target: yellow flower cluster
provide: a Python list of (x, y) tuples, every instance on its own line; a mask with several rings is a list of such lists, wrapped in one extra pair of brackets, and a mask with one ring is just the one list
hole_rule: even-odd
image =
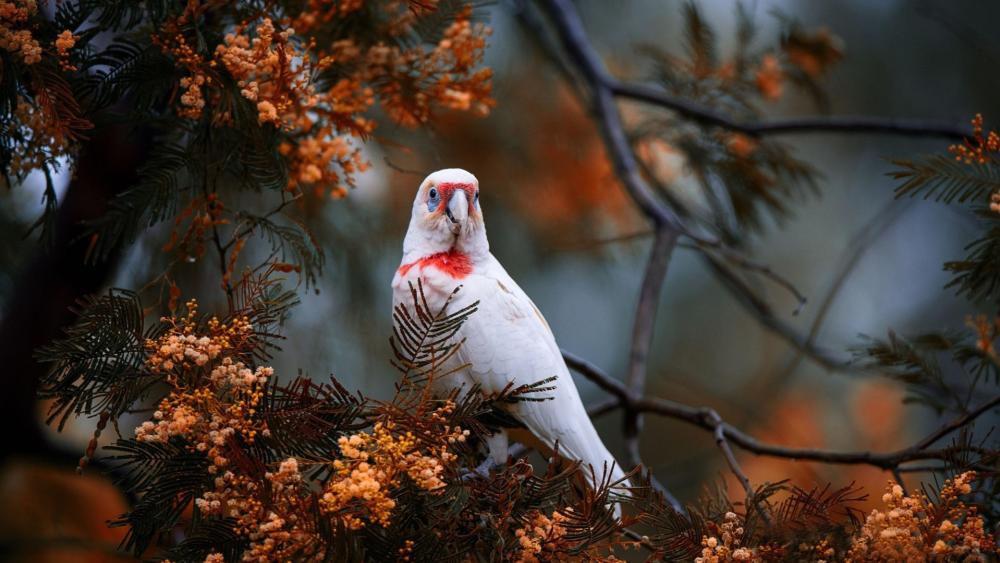
[(169, 375), (174, 369), (182, 371), (206, 365), (209, 361), (217, 358), (225, 351), (237, 348), (253, 335), (253, 326), (247, 317), (237, 317), (225, 323), (214, 317), (207, 322), (208, 334), (198, 335), (198, 301), (191, 300), (186, 303), (186, 316), (179, 318), (165, 317), (160, 320), (171, 325), (167, 331), (156, 339), (148, 339), (144, 346), (150, 354), (147, 359), (147, 364), (154, 373), (163, 373)]
[[(145, 344), (149, 353), (147, 364), (151, 372), (162, 374), (173, 389), (159, 404), (151, 419), (135, 429), (137, 441), (166, 442), (174, 437), (182, 438), (189, 449), (205, 454), (214, 486), (193, 501), (201, 514), (234, 519), (236, 531), (251, 540), (243, 561), (264, 562), (294, 558), (321, 544), (318, 534), (309, 527), (309, 485), (303, 481), (296, 458), (289, 458), (280, 463), (277, 471), (264, 473), (267, 486), (241, 469), (234, 457), (242, 457), (241, 444), (253, 444), (258, 435), (269, 436), (268, 425), (257, 416), (265, 386), (273, 376), (273, 369), (265, 366), (249, 367), (233, 356), (244, 351), (253, 329), (249, 319), (241, 316), (223, 323), (214, 317), (203, 324), (199, 322), (197, 301), (186, 303), (187, 314), (182, 317), (162, 319), (171, 325), (162, 336)], [(216, 561), (220, 555), (212, 553), (206, 561)]]
[(1, 0), (0, 5), (0, 48), (19, 56), (24, 64), (31, 65), (41, 62), (42, 54), (42, 48), (39, 42), (34, 38), (29, 25), (30, 18), (37, 14), (37, 2), (33, 0)]
[(983, 561), (995, 558), (998, 553), (993, 536), (985, 529), (983, 517), (977, 514), (976, 507), (965, 504), (960, 498), (972, 492), (971, 484), (976, 478), (975, 472), (966, 472), (946, 481), (939, 494), (937, 502), (933, 502), (920, 492), (908, 497), (899, 485), (890, 483), (882, 499), (886, 510), (875, 510), (867, 517), (863, 527), (854, 538), (847, 560), (852, 561)]
[(70, 132), (60, 121), (58, 116), (51, 105), (33, 105), (19, 95), (13, 121), (18, 127), (23, 141), (17, 143), (18, 150), (13, 151), (10, 164), (10, 172), (16, 176), (24, 174), (41, 167), (47, 162), (70, 155), (72, 151), (73, 140)]
[(62, 70), (71, 71), (76, 70), (75, 66), (71, 65), (68, 61), (70, 55), (70, 51), (76, 44), (79, 38), (69, 30), (65, 30), (57, 36), (54, 43), (59, 59)]
[[(361, 529), (368, 520), (387, 526), (397, 503), (391, 497), (392, 491), (404, 474), (422, 489), (433, 492), (441, 490), (446, 484), (442, 477), (447, 463), (457, 458), (445, 445), (428, 445), (412, 432), (401, 430), (393, 421), (377, 422), (371, 433), (360, 433), (339, 438), (339, 447), (343, 457), (332, 462), (334, 475), (327, 484), (320, 501), (321, 509), (340, 521), (347, 529)], [(446, 426), (442, 434), (447, 443), (464, 442), (469, 434), (468, 430)], [(452, 409), (453, 405), (449, 403), (437, 411)]]
[[(348, 37), (320, 47), (312, 34), (320, 32), (320, 26), (353, 14), (364, 6), (365, 0), (336, 1), (310, 0), (304, 11), (293, 17), (263, 14), (260, 18), (237, 26), (211, 54), (200, 55), (191, 46), (186, 25), (212, 6), (202, 0), (192, 0), (183, 14), (163, 28), (154, 40), (186, 74), (181, 80), (177, 111), (182, 118), (199, 119), (209, 110), (214, 124), (231, 123), (233, 107), (221, 94), (225, 75), (235, 81), (243, 98), (253, 104), (259, 124), (273, 126), (287, 133), (278, 151), (286, 158), (289, 172), (288, 191), (299, 191), (309, 186), (318, 195), (344, 196), (356, 174), (368, 168), (356, 142), (372, 134), (375, 123), (363, 116), (380, 97), (387, 114), (401, 125), (414, 126), (426, 123), (434, 105), (486, 115), (490, 108), (490, 70), (474, 68), (481, 60), (489, 28), (471, 22), (471, 8), (462, 12), (446, 30), (440, 42), (430, 50), (420, 45), (406, 48), (380, 42), (362, 47)], [(390, 1), (371, 7), (382, 14), (382, 34), (393, 37), (411, 29), (418, 16), (434, 10), (437, 3)], [(321, 89), (317, 77), (335, 66), (338, 79)]]
[(514, 531), (520, 548), (516, 556), (515, 563), (538, 563), (545, 561), (568, 560), (566, 553), (569, 543), (565, 538), (566, 529), (560, 524), (566, 520), (566, 516), (555, 510), (550, 517), (536, 511), (526, 525)]
[[(72, 99), (72, 93), (66, 84), (50, 80), (41, 80), (36, 77), (33, 81), (37, 90), (35, 96), (18, 95), (11, 123), (0, 125), (0, 130), (7, 134), (7, 127), (13, 127), (18, 133), (12, 137), (15, 144), (10, 164), (10, 173), (14, 176), (21, 176), (73, 153), (73, 141), (77, 139), (77, 132), (90, 128), (91, 124), (81, 116), (73, 115), (79, 108), (67, 107), (66, 99), (53, 94), (57, 93)], [(34, 0), (0, 0), (0, 49), (12, 54), (14, 60), (20, 60), (24, 65), (34, 66), (41, 62), (46, 51), (34, 35), (32, 19), (38, 15), (38, 3)], [(67, 71), (76, 70), (69, 62), (70, 50), (75, 46), (78, 39), (70, 30), (64, 30), (53, 42), (54, 52), (62, 69)]]
[(971, 140), (967, 139), (963, 144), (956, 144), (948, 146), (948, 151), (955, 155), (956, 160), (969, 164), (984, 164), (991, 158), (990, 153), (1000, 152), (1000, 135), (995, 130), (991, 130), (984, 137), (983, 118), (982, 114), (977, 114), (971, 122), (973, 126), (973, 135)]
[(724, 521), (719, 527), (719, 536), (703, 536), (701, 556), (695, 559), (695, 563), (706, 563), (753, 562), (761, 560), (755, 550), (741, 546), (743, 539), (744, 529), (738, 515), (730, 511), (725, 514)]
[(398, 561), (410, 561), (413, 559), (411, 557), (414, 545), (413, 540), (406, 540), (403, 546), (398, 551)]
[[(955, 160), (969, 164), (985, 164), (994, 158), (993, 154), (1000, 153), (1000, 135), (996, 130), (991, 130), (984, 135), (983, 116), (977, 113), (971, 122), (973, 126), (973, 134), (971, 139), (967, 139), (961, 144), (953, 144), (948, 147), (948, 151), (955, 155)], [(996, 213), (1000, 213), (1000, 189), (991, 195), (989, 209)]]
[[(430, 118), (432, 105), (436, 103), (452, 109), (469, 111), (484, 117), (493, 105), (490, 95), (491, 69), (485, 68), (474, 72), (473, 67), (481, 58), (486, 45), (486, 37), (492, 32), (487, 26), (471, 23), (471, 8), (466, 8), (446, 30), (442, 39), (429, 53), (420, 48), (405, 49), (380, 43), (369, 50), (365, 58), (366, 80), (371, 81), (381, 77), (389, 77), (389, 81), (379, 81), (378, 94), (387, 113), (397, 123), (411, 127), (423, 124)], [(406, 90), (416, 88), (420, 90), (416, 96), (405, 96)]]

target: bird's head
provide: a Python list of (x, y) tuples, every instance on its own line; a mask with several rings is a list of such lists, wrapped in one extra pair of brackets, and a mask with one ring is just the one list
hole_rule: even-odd
[(427, 250), (444, 251), (454, 247), (464, 251), (477, 239), (485, 236), (483, 218), (479, 203), (479, 183), (476, 177), (467, 171), (456, 168), (438, 170), (427, 176), (419, 186), (413, 205), (409, 236), (418, 236), (426, 244), (434, 247)]

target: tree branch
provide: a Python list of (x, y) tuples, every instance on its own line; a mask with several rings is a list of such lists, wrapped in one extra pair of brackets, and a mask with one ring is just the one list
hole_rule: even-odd
[[(599, 56), (590, 43), (578, 14), (570, 0), (545, 0), (540, 3), (553, 23), (564, 49), (582, 76), (585, 83), (591, 90), (591, 105), (617, 176), (643, 213), (658, 226), (668, 226), (679, 232), (689, 234), (673, 211), (659, 200), (643, 177), (627, 136), (613, 93), (609, 86), (613, 79), (607, 72)], [(688, 235), (698, 239), (697, 235)]]
[(804, 338), (796, 329), (778, 317), (768, 303), (762, 299), (733, 271), (710, 254), (702, 253), (703, 258), (717, 278), (739, 303), (743, 305), (757, 320), (765, 328), (783, 339), (821, 366), (833, 371), (854, 371), (848, 360), (837, 358), (815, 345), (811, 339)]
[[(650, 253), (636, 309), (626, 383), (630, 395), (634, 398), (641, 397), (645, 390), (649, 350), (651, 345), (660, 295), (673, 249), (676, 245), (677, 233), (671, 229), (664, 227), (657, 230)], [(625, 440), (630, 466), (641, 465), (641, 457), (639, 451), (639, 437), (642, 426), (641, 413), (627, 408), (625, 415)]]
[[(641, 464), (638, 442), (642, 413), (654, 413), (679, 419), (713, 432), (729, 466), (751, 499), (754, 490), (736, 459), (729, 442), (759, 455), (835, 463), (867, 464), (893, 471), (908, 460), (945, 459), (949, 451), (927, 449), (937, 440), (1000, 404), (1000, 396), (950, 423), (909, 448), (887, 453), (843, 452), (803, 448), (790, 448), (764, 443), (724, 422), (712, 408), (697, 408), (667, 400), (644, 397), (648, 354), (658, 299), (670, 257), (680, 234), (693, 239), (718, 280), (767, 328), (828, 369), (848, 370), (848, 362), (828, 355), (774, 314), (769, 304), (757, 296), (737, 274), (706, 250), (710, 247), (725, 255), (726, 248), (720, 241), (697, 235), (685, 227), (682, 217), (669, 203), (662, 200), (646, 179), (624, 127), (615, 97), (621, 97), (649, 103), (677, 112), (692, 121), (753, 136), (819, 132), (878, 133), (959, 139), (969, 136), (968, 128), (935, 122), (861, 116), (809, 117), (757, 123), (739, 122), (700, 104), (674, 97), (655, 87), (626, 83), (610, 75), (589, 39), (572, 0), (537, 0), (553, 26), (563, 51), (581, 79), (617, 177), (641, 211), (653, 222), (655, 237), (645, 275), (635, 318), (626, 383), (612, 379), (587, 361), (563, 351), (567, 365), (590, 379), (615, 398), (594, 409), (595, 414), (608, 412), (617, 405), (624, 409), (626, 444), (631, 463)], [(543, 33), (535, 21), (532, 30), (537, 36)], [(805, 299), (788, 283), (801, 302)], [(769, 269), (760, 269), (766, 275), (774, 275)]]
[(1000, 405), (1000, 396), (995, 397), (963, 415), (949, 421), (921, 440), (906, 448), (882, 453), (866, 451), (839, 451), (810, 448), (795, 448), (765, 443), (723, 421), (714, 419), (718, 416), (714, 410), (706, 407), (695, 407), (664, 399), (641, 397), (633, 399), (625, 385), (611, 377), (593, 364), (563, 349), (563, 355), (568, 366), (593, 382), (617, 399), (624, 409), (632, 409), (646, 413), (653, 413), (683, 421), (714, 433), (720, 426), (729, 441), (743, 449), (754, 454), (805, 461), (814, 461), (832, 464), (863, 464), (890, 470), (910, 461), (925, 460), (947, 460), (956, 448), (928, 449), (933, 444), (950, 433), (969, 425), (982, 415)]
[(971, 136), (972, 130), (966, 125), (940, 121), (872, 116), (814, 116), (759, 122), (739, 122), (706, 106), (673, 96), (654, 86), (625, 82), (613, 77), (606, 77), (606, 86), (617, 96), (647, 103), (671, 110), (699, 124), (719, 127), (755, 137), (770, 135), (818, 133), (890, 134), (903, 136), (945, 138), (959, 140)]
[[(814, 345), (828, 313), (837, 297), (858, 264), (878, 238), (892, 227), (912, 206), (913, 200), (902, 202), (890, 202), (859, 230), (848, 243), (829, 288), (819, 303), (815, 316), (805, 337), (804, 344), (810, 347)], [(771, 389), (780, 388), (795, 372), (806, 354), (799, 347), (797, 352), (784, 368), (753, 384), (758, 389)]]

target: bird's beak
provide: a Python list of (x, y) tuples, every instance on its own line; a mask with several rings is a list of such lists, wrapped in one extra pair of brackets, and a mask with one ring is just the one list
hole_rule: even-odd
[(447, 216), (451, 223), (451, 229), (453, 233), (458, 233), (468, 218), (468, 212), (469, 206), (467, 196), (464, 190), (456, 189), (451, 196), (446, 211)]

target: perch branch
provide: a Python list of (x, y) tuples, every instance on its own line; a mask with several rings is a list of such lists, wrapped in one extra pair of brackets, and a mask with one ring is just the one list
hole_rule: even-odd
[[(696, 103), (673, 97), (655, 87), (626, 83), (610, 75), (590, 41), (572, 0), (537, 0), (553, 26), (559, 42), (575, 73), (586, 94), (616, 174), (639, 209), (652, 221), (655, 238), (643, 282), (632, 338), (628, 372), (625, 385), (611, 378), (585, 360), (564, 352), (568, 366), (589, 378), (614, 397), (614, 402), (604, 401), (593, 413), (609, 412), (616, 404), (624, 410), (627, 449), (632, 463), (640, 464), (638, 441), (642, 413), (654, 413), (683, 420), (713, 432), (730, 468), (751, 497), (754, 490), (737, 462), (729, 442), (760, 455), (827, 462), (867, 464), (893, 470), (908, 461), (923, 459), (943, 459), (948, 450), (928, 450), (931, 444), (953, 430), (972, 422), (976, 417), (1000, 404), (1000, 397), (947, 424), (910, 448), (887, 453), (826, 451), (821, 449), (789, 448), (764, 443), (724, 422), (716, 411), (644, 396), (648, 355), (657, 302), (672, 251), (681, 234), (695, 241), (716, 277), (768, 329), (793, 344), (800, 351), (828, 369), (849, 370), (848, 363), (825, 353), (774, 314), (769, 304), (755, 294), (738, 275), (707, 251), (709, 246), (724, 255), (725, 247), (720, 241), (692, 233), (675, 210), (647, 182), (624, 127), (617, 103), (619, 97), (650, 103), (674, 111), (697, 123), (719, 127), (753, 136), (817, 132), (876, 133), (960, 139), (968, 136), (968, 128), (935, 122), (859, 116), (809, 117), (757, 123), (739, 122)], [(528, 26), (541, 41), (543, 32), (535, 21)], [(795, 290), (801, 306), (803, 297)]]
[(798, 448), (781, 446), (763, 442), (727, 423), (714, 421), (715, 411), (706, 407), (695, 407), (664, 399), (644, 397), (633, 399), (624, 384), (611, 377), (595, 365), (565, 350), (563, 354), (568, 366), (590, 380), (617, 399), (623, 409), (657, 414), (689, 423), (714, 433), (721, 424), (725, 436), (729, 441), (742, 449), (758, 455), (835, 464), (854, 464), (869, 465), (889, 470), (908, 462), (920, 460), (946, 460), (957, 448), (928, 449), (936, 442), (951, 433), (969, 425), (982, 415), (1000, 405), (1000, 395), (988, 400), (976, 408), (947, 422), (921, 440), (908, 447), (893, 451), (881, 453), (866, 451), (840, 451), (811, 448)]

